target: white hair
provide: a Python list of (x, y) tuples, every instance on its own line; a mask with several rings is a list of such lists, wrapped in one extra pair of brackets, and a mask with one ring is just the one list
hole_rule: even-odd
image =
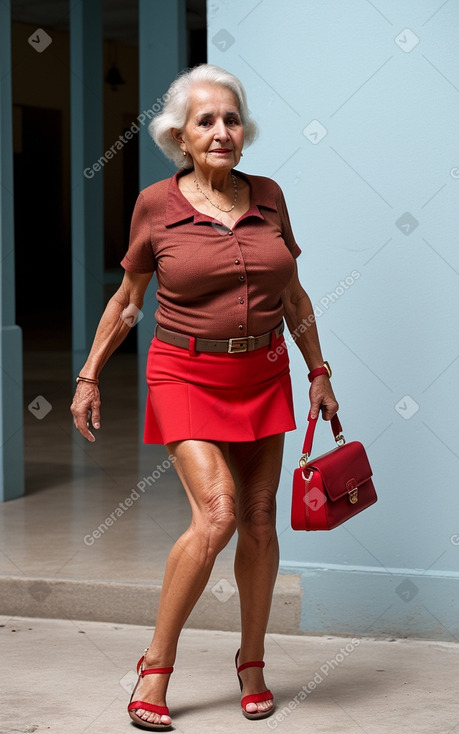
[(248, 109), (245, 89), (237, 77), (221, 68), (210, 64), (201, 64), (191, 69), (186, 69), (179, 74), (163, 97), (164, 103), (162, 111), (155, 116), (148, 125), (148, 130), (152, 138), (167, 158), (171, 159), (179, 168), (193, 166), (190, 155), (184, 156), (179, 144), (172, 135), (172, 129), (184, 130), (187, 119), (191, 92), (192, 88), (202, 84), (213, 84), (225, 87), (235, 94), (238, 104), (240, 117), (244, 130), (244, 141), (246, 146), (250, 145), (256, 138), (258, 134), (258, 128)]

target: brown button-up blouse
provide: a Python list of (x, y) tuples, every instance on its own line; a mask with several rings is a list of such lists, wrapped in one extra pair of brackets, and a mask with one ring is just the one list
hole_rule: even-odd
[(277, 183), (268, 178), (235, 172), (249, 183), (251, 190), (250, 209), (229, 229), (218, 220), (197, 211), (183, 195), (178, 186), (178, 179), (182, 172), (178, 171), (174, 176), (149, 186), (140, 192), (132, 216), (129, 247), (121, 263), (123, 269), (137, 273), (156, 272), (158, 308), (155, 315), (157, 322), (163, 327), (189, 335), (217, 339), (261, 334), (274, 328), (283, 318), (282, 292), (294, 275), (294, 260), (301, 251), (294, 238), (283, 194)]

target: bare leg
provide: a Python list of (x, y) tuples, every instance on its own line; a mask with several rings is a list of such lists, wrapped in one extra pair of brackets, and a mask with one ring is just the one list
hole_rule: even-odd
[[(269, 618), (273, 591), (278, 569), (279, 553), (276, 529), (276, 497), (282, 462), (284, 434), (279, 434), (250, 443), (230, 444), (230, 464), (237, 488), (237, 521), (238, 541), (235, 559), (235, 574), (240, 596), (241, 616), (241, 645), (239, 664), (264, 659), (264, 640)], [(262, 668), (249, 668), (240, 673), (243, 684), (243, 696), (266, 690)], [(246, 710), (251, 713), (268, 710), (273, 707), (273, 700), (246, 704)]]
[[(192, 508), (192, 518), (190, 526), (174, 545), (169, 555), (165, 572), (153, 639), (145, 656), (145, 668), (172, 666), (175, 660), (179, 636), (188, 617), (207, 584), (216, 556), (228, 543), (235, 531), (236, 526), (235, 511), (235, 485), (224, 454), (228, 452), (226, 444), (220, 444), (204, 441), (189, 440), (167, 444), (167, 451), (176, 457), (175, 467), (187, 494)], [(153, 675), (143, 678), (136, 692), (136, 699), (165, 706), (165, 695), (169, 676), (163, 674)], [(139, 709), (136, 714), (148, 722), (170, 724), (170, 718)]]

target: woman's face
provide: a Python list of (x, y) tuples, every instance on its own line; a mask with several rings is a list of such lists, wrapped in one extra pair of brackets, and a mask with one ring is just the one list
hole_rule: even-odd
[(182, 150), (186, 150), (193, 160), (195, 169), (200, 170), (204, 173), (229, 171), (239, 163), (244, 141), (244, 131), (241, 120), (236, 96), (228, 88), (214, 84), (203, 84), (194, 88), (191, 94), (188, 115), (184, 130), (180, 133), (176, 130), (176, 138), (180, 143)]

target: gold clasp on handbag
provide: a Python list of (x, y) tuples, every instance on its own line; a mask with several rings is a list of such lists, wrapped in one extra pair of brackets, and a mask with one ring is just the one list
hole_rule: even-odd
[(353, 478), (346, 482), (346, 487), (348, 491), (349, 500), (351, 504), (356, 504), (358, 501), (358, 488), (356, 480)]
[(309, 460), (309, 454), (305, 453), (306, 454), (303, 454), (299, 460), (299, 465), (301, 468), (305, 468)]
[(346, 442), (344, 435), (341, 433), (336, 436), (335, 435), (335, 440), (338, 446), (343, 446)]
[(349, 499), (351, 504), (354, 504), (358, 502), (358, 488), (356, 488), (350, 492), (349, 493)]

